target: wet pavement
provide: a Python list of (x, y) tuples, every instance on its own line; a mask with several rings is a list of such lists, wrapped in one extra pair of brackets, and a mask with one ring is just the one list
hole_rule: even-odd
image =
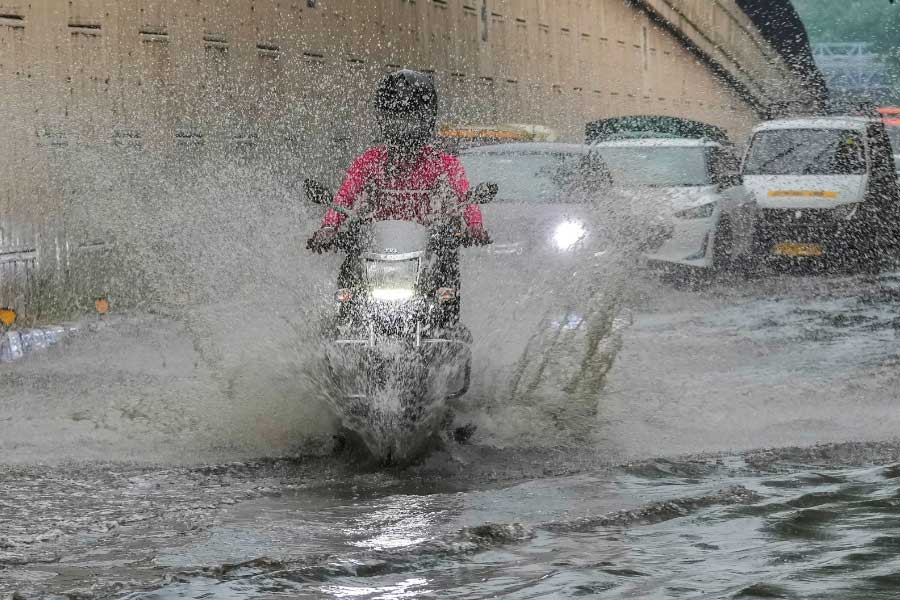
[[(211, 407), (178, 406), (178, 398), (220, 388), (223, 383), (188, 358), (203, 349), (180, 340), (177, 326), (149, 335), (137, 325), (125, 335), (144, 339), (144, 350), (109, 346), (122, 364), (98, 401), (80, 407), (64, 402), (51, 378), (63, 376), (72, 397), (86, 398), (88, 386), (77, 374), (110, 372), (101, 361), (56, 367), (40, 384), (30, 358), (0, 383), (5, 397), (20, 398), (0, 413), (0, 593), (17, 598), (626, 598), (894, 598), (900, 586), (900, 457), (897, 370), (900, 275), (878, 276), (773, 276), (748, 281), (714, 282), (698, 292), (643, 278), (630, 300), (633, 319), (599, 402), (597, 427), (591, 442), (535, 448), (497, 444), (487, 418), (470, 446), (452, 447), (411, 468), (395, 470), (367, 467), (343, 457), (289, 447), (274, 423), (257, 418), (279, 402), (239, 413), (222, 411), (214, 424), (203, 421)], [(242, 445), (224, 436), (241, 422), (255, 433), (268, 432), (268, 445)], [(240, 396), (256, 389), (253, 377), (230, 377), (225, 388)], [(153, 363), (163, 346), (178, 365)], [(147, 399), (163, 388), (162, 409)]]

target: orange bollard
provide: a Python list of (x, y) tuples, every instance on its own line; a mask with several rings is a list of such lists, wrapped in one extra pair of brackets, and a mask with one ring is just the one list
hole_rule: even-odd
[(95, 301), (95, 306), (96, 310), (99, 314), (104, 315), (108, 313), (110, 309), (110, 303), (108, 299), (104, 298), (100, 298)]

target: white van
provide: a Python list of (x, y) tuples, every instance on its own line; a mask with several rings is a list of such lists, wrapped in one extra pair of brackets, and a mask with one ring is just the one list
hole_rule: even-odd
[(877, 118), (843, 116), (839, 117), (817, 117), (769, 121), (754, 129), (742, 169), (744, 184), (755, 197), (758, 209), (754, 238), (754, 253), (761, 258), (822, 259), (827, 261), (854, 262), (873, 258), (893, 242), (900, 225), (900, 196), (892, 153), (883, 123)]

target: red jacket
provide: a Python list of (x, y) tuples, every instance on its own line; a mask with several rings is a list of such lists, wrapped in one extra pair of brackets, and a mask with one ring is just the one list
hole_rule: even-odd
[[(384, 146), (371, 149), (355, 160), (334, 200), (334, 204), (347, 208), (352, 208), (359, 194), (371, 183), (376, 189), (394, 192), (390, 195), (380, 194), (376, 197), (375, 218), (379, 220), (396, 219), (422, 221), (431, 210), (429, 194), (422, 193), (432, 189), (441, 177), (445, 177), (459, 198), (459, 202), (464, 202), (470, 186), (462, 165), (457, 158), (446, 154), (430, 146), (425, 146), (415, 161), (398, 169), (399, 173), (387, 174), (388, 151)], [(482, 218), (478, 205), (468, 205), (463, 212), (466, 223), (470, 228), (482, 227)], [(338, 227), (347, 216), (333, 209), (329, 209), (324, 217), (323, 226)]]

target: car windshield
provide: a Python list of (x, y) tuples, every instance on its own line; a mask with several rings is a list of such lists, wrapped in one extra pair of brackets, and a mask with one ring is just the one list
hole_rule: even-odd
[(474, 152), (461, 155), (461, 160), (469, 179), (474, 182), (491, 181), (499, 184), (499, 192), (496, 201), (508, 201), (536, 203), (567, 201), (577, 201), (577, 191), (587, 189), (591, 182), (592, 175), (587, 156), (582, 153), (542, 151), (511, 151), (507, 152)]
[(839, 175), (864, 174), (866, 170), (865, 151), (860, 134), (852, 130), (832, 129), (780, 129), (758, 132), (753, 138), (744, 168), (745, 175)]
[(707, 165), (707, 153), (705, 147), (661, 146), (642, 146), (632, 147), (608, 146), (595, 149), (611, 171), (613, 185), (665, 187), (700, 186), (711, 184)]

